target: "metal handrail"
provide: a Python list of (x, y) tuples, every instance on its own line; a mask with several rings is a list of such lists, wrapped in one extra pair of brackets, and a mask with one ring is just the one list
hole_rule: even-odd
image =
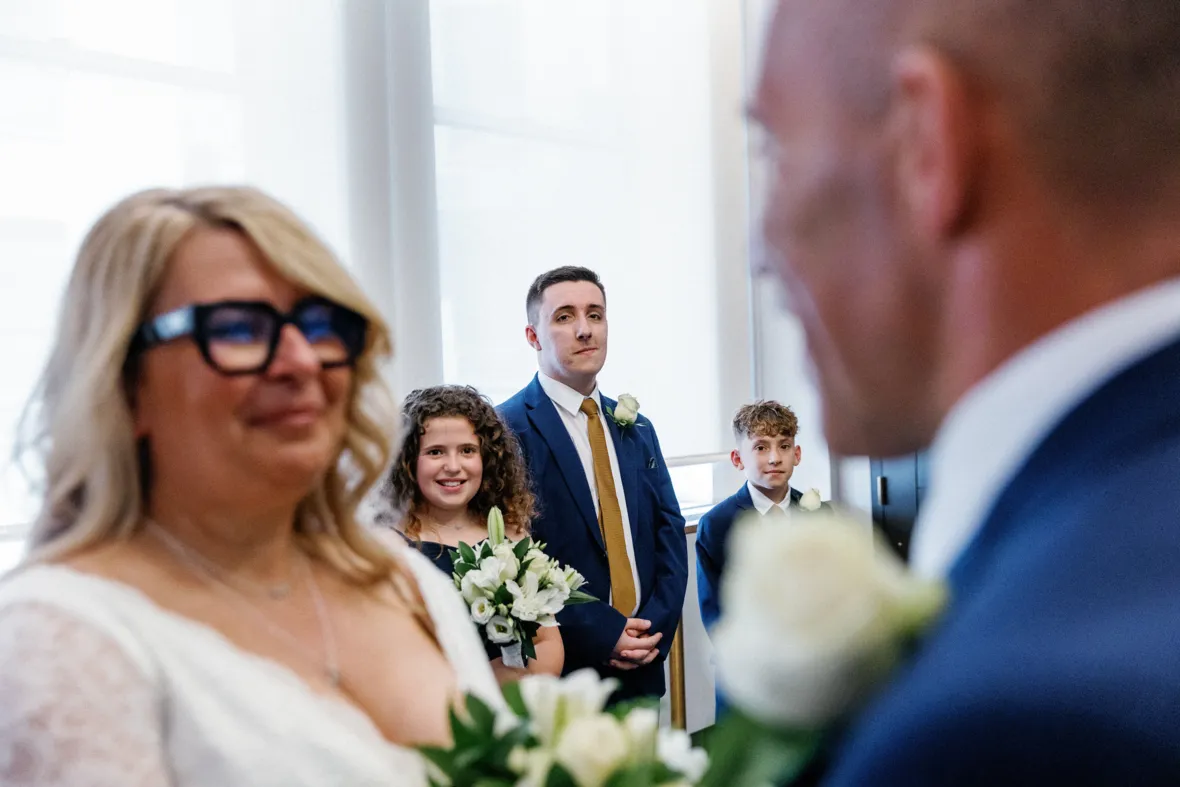
[(677, 467), (711, 464), (722, 462), (728, 462), (730, 458), (730, 452), (721, 452), (717, 453), (713, 453), (679, 456), (665, 459), (666, 466), (670, 468)]

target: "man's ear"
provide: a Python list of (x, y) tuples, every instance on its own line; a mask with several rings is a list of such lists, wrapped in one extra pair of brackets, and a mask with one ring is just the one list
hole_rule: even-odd
[(534, 350), (539, 351), (542, 349), (535, 330), (531, 324), (525, 326), (525, 334), (526, 340)]
[(801, 446), (796, 445), (794, 449), (794, 465), (797, 467), (801, 462)]
[(732, 465), (739, 470), (744, 470), (744, 466), (739, 451), (735, 449), (731, 451), (730, 457)]
[(895, 96), (891, 129), (897, 154), (897, 176), (900, 196), (919, 231), (929, 240), (936, 241), (956, 233), (964, 223), (971, 208), (972, 194), (980, 150), (980, 120), (971, 90), (961, 70), (943, 54), (929, 47), (917, 47), (902, 52), (893, 63)]

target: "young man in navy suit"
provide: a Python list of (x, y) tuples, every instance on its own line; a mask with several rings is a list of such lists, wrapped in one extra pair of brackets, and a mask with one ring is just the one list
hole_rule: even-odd
[(750, 110), (767, 135), (769, 191), (763, 222), (766, 268), (776, 272), (807, 339), (819, 382), (827, 441), (837, 455), (892, 456), (930, 447), (930, 487), (914, 531), (910, 559), (918, 573), (947, 580), (950, 603), (915, 653), (850, 725), (827, 776), (826, 785), (1159, 785), (1180, 783), (1180, 213), (1180, 4), (1174, 0), (779, 0)]
[(499, 407), (502, 416), (518, 437), (527, 461), (540, 512), (532, 524), (533, 536), (546, 543), (549, 555), (574, 567), (588, 579), (584, 589), (600, 601), (569, 607), (559, 615), (565, 653), (565, 672), (593, 666), (601, 675), (618, 679), (621, 687), (611, 700), (663, 695), (665, 688), (663, 661), (680, 621), (687, 581), (687, 558), (684, 524), (654, 427), (646, 417), (600, 394), (596, 379), (606, 360), (608, 332), (605, 290), (594, 271), (572, 266), (552, 270), (535, 279), (526, 298), (526, 339), (537, 353), (539, 372), (527, 386)]
[[(804, 494), (790, 485), (792, 475), (802, 458), (801, 447), (797, 444), (798, 420), (791, 408), (774, 401), (760, 401), (740, 407), (734, 417), (732, 426), (736, 447), (729, 456), (734, 466), (745, 474), (747, 480), (735, 493), (718, 504), (699, 520), (696, 543), (698, 599), (703, 622), (707, 630), (711, 630), (721, 613), (720, 587), (727, 560), (727, 544), (732, 526), (745, 512), (756, 511), (759, 516), (780, 520), (786, 526), (793, 518), (810, 513), (799, 505)], [(725, 709), (725, 703), (718, 691), (716, 713), (719, 720)], [(829, 504), (820, 502), (819, 507), (830, 508)]]

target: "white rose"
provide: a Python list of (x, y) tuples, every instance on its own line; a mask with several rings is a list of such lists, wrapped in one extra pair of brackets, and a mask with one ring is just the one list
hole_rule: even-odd
[(574, 719), (565, 727), (554, 750), (554, 758), (573, 778), (580, 787), (602, 787), (614, 772), (627, 763), (630, 753), (630, 748), (627, 735), (621, 723), (612, 716), (603, 714)]
[(477, 598), (470, 604), (470, 610), (472, 619), (476, 624), (481, 625), (488, 623), (494, 615), (495, 611), (494, 605), (486, 598)]
[(720, 685), (734, 704), (761, 721), (791, 726), (820, 727), (842, 716), (888, 673), (898, 658), (904, 638), (920, 630), (938, 612), (946, 597), (942, 585), (913, 578), (887, 549), (876, 549), (863, 527), (838, 514), (823, 511), (790, 528), (780, 528), (746, 516), (730, 539), (730, 566), (721, 585), (725, 612), (715, 628), (713, 639)]
[(460, 592), (465, 602), (469, 605), (473, 604), (478, 598), (488, 598), (489, 592), (485, 587), (488, 583), (488, 578), (479, 569), (474, 569), (465, 573), (460, 581)]
[(638, 707), (631, 710), (623, 720), (623, 725), (628, 735), (631, 751), (631, 761), (636, 763), (652, 761), (656, 756), (657, 746), (657, 734), (659, 730), (659, 713), (655, 708)]
[(515, 625), (511, 619), (500, 615), (496, 615), (491, 618), (484, 627), (489, 640), (494, 644), (506, 644), (514, 641), (516, 637)]
[(638, 400), (633, 396), (629, 394), (621, 394), (618, 398), (613, 414), (616, 421), (628, 424), (634, 423), (637, 418), (640, 405)]
[(601, 713), (607, 700), (619, 683), (613, 679), (601, 679), (593, 669), (586, 668), (576, 671), (563, 678), (547, 675), (528, 675), (519, 682), (522, 697), (538, 740), (544, 746), (552, 746), (562, 731), (561, 725), (574, 719)]
[(685, 731), (665, 728), (658, 731), (656, 746), (657, 758), (671, 769), (683, 776), (686, 783), (695, 784), (703, 778), (709, 763), (708, 756), (704, 749), (693, 747), (690, 736)]
[(822, 499), (819, 490), (815, 488), (812, 488), (803, 493), (798, 503), (799, 507), (804, 510), (811, 511), (816, 511), (822, 506)]
[(540, 550), (535, 547), (527, 551), (524, 560), (528, 565), (528, 571), (533, 573), (542, 574), (546, 573), (549, 569), (550, 563), (548, 556)]
[(505, 580), (510, 579), (515, 579), (520, 571), (520, 562), (516, 557), (511, 544), (506, 542), (498, 545), (493, 548), (493, 555), (499, 559), (503, 565), (501, 571), (501, 578)]

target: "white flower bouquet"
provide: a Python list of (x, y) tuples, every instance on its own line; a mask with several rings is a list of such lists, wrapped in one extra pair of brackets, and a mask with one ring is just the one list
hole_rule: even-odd
[(533, 640), (541, 627), (557, 626), (556, 615), (567, 605), (591, 602), (596, 598), (579, 590), (585, 583), (584, 577), (570, 566), (563, 567), (544, 553), (544, 544), (526, 538), (513, 542), (507, 539), (502, 511), (494, 506), (488, 516), (488, 539), (472, 545), (460, 542), (457, 549), (452, 551), (453, 579), (484, 639), (494, 646), (499, 646), (506, 666), (522, 668), (536, 655)]
[(601, 679), (593, 670), (582, 669), (562, 679), (546, 675), (528, 676), (503, 688), (508, 708), (498, 713), (476, 698), (468, 696), (465, 714), (451, 712), (453, 747), (425, 747), (421, 749), (430, 764), (432, 786), (439, 787), (692, 787), (702, 780), (710, 762), (704, 750), (693, 747), (687, 732), (659, 728), (657, 708), (642, 702), (603, 709), (618, 681)]
[(797, 778), (824, 747), (826, 736), (857, 710), (886, 681), (948, 601), (945, 583), (915, 577), (884, 545), (877, 545), (863, 527), (838, 512), (824, 510), (787, 529), (750, 518), (741, 521), (730, 539), (730, 557), (722, 587), (724, 612), (713, 633), (719, 685), (734, 708), (714, 729), (709, 746), (718, 780), (706, 780), (707, 787), (742, 787), (769, 783), (786, 784)]

